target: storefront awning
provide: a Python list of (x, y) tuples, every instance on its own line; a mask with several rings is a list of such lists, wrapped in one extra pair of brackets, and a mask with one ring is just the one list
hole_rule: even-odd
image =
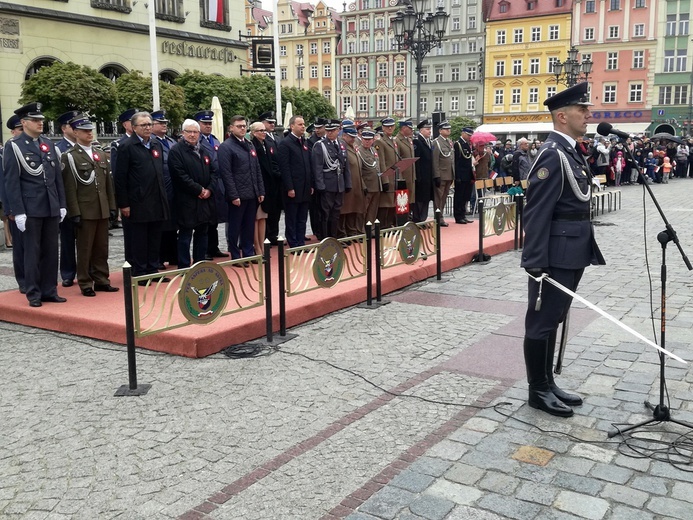
[[(615, 129), (631, 134), (640, 134), (645, 133), (648, 128), (652, 123), (648, 121), (646, 122), (618, 123), (611, 123)], [(596, 134), (597, 130), (598, 123), (588, 123), (588, 129), (587, 134), (589, 135)]]
[(493, 123), (483, 124), (476, 128), (476, 131), (480, 131), (489, 132), (495, 134), (504, 134), (502, 135), (513, 134), (520, 137), (528, 135), (536, 136), (540, 133), (547, 133), (553, 130), (553, 126), (551, 122), (543, 122), (539, 123)]

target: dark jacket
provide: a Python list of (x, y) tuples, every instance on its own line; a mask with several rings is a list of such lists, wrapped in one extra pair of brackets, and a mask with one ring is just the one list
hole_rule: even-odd
[(150, 149), (146, 148), (137, 135), (133, 134), (129, 138), (122, 140), (118, 146), (118, 158), (114, 175), (116, 201), (119, 208), (130, 208), (130, 220), (137, 223), (163, 221), (168, 220), (169, 216), (169, 207), (164, 184), (163, 169), (163, 152), (161, 143), (154, 137), (150, 137)]
[[(201, 146), (198, 155), (188, 143), (181, 141), (171, 147), (168, 157), (168, 166), (172, 177), (177, 224), (183, 228), (193, 228), (204, 223), (216, 223), (216, 207), (214, 194), (217, 183), (217, 176), (211, 156), (208, 150)], [(211, 190), (212, 195), (206, 199), (198, 198), (203, 189)]]
[(460, 137), (458, 141), (455, 144), (455, 178), (456, 182), (469, 183), (475, 180), (474, 175), (474, 168), (472, 164), (472, 159), (473, 155), (471, 147), (469, 143)]
[(277, 149), (276, 145), (268, 139), (263, 142), (254, 137), (251, 141), (256, 150), (265, 189), (265, 198), (261, 204), (263, 211), (268, 212), (275, 211), (282, 208), (281, 189), (281, 175), (278, 164)]
[(298, 203), (310, 201), (311, 191), (314, 185), (311, 162), (311, 152), (307, 144), (303, 143), (291, 133), (286, 138), (282, 140), (278, 147), (278, 162), (282, 180), (283, 191), (283, 195), (286, 195), (288, 191), (295, 190), (295, 198), (283, 200)]
[(433, 176), (432, 149), (423, 136), (419, 135), (414, 141), (415, 156), (420, 159), (415, 163), (416, 169), (416, 202), (427, 203), (433, 199)]
[(250, 200), (266, 195), (256, 151), (252, 143), (245, 139), (240, 140), (233, 136), (223, 142), (219, 147), (218, 151), (219, 173), (224, 185), (226, 202), (231, 203), (234, 199)]

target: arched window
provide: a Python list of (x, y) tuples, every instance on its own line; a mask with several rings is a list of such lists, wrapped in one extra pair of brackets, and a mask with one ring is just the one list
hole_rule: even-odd
[(107, 64), (102, 67), (99, 72), (113, 82), (114, 82), (122, 75), (128, 72), (125, 68), (117, 64)]
[(45, 56), (36, 59), (31, 63), (27, 70), (25, 74), (25, 80), (27, 80), (42, 68), (53, 64), (60, 61), (58, 59), (51, 57)]
[(169, 69), (164, 69), (166, 70), (161, 71), (159, 75), (159, 79), (164, 82), (170, 84), (175, 84), (175, 80), (179, 77), (179, 73), (173, 70)]

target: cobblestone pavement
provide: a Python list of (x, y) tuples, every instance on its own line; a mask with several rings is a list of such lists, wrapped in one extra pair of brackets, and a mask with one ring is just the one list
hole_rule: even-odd
[[(521, 348), (526, 281), (517, 252), (507, 252), (482, 265), (473, 264), (445, 274), (443, 282), (427, 281), (386, 297), (391, 303), (375, 309), (349, 308), (290, 330), (298, 336), (253, 358), (231, 359), (221, 354), (202, 359), (187, 359), (138, 350), (139, 381), (153, 384), (147, 396), (114, 398), (112, 393), (128, 380), (124, 347), (0, 322), (0, 362), (4, 373), (0, 402), (0, 518), (55, 519), (319, 519), (346, 518), (350, 520), (397, 519), (687, 519), (693, 518), (693, 476), (686, 428), (669, 422), (638, 430), (655, 453), (637, 455), (620, 437), (606, 438), (614, 423), (631, 423), (651, 418), (642, 401), (659, 401), (659, 359), (652, 349), (578, 303), (574, 307), (561, 385), (584, 394), (585, 402), (571, 419), (557, 419), (527, 407)], [(659, 325), (661, 248), (655, 237), (664, 226), (640, 188), (624, 186), (622, 210), (599, 217), (598, 240), (609, 266), (587, 269), (578, 293), (650, 338)], [(666, 347), (687, 360), (693, 360), (692, 280), (674, 245), (668, 247)], [(653, 187), (686, 251), (693, 255), (693, 180), (684, 179)], [(691, 367), (669, 360), (666, 371), (668, 396), (674, 419), (693, 422)], [(0, 251), (0, 288), (14, 288), (9, 251)], [(112, 242), (112, 265), (120, 265), (122, 237), (117, 229)], [(650, 293), (647, 262), (653, 279)]]

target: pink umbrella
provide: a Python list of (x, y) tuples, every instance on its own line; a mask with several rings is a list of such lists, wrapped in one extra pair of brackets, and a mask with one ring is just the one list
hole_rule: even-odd
[(481, 132), (476, 132), (472, 135), (470, 139), (471, 143), (475, 145), (480, 144), (487, 144), (491, 142), (494, 142), (498, 139), (492, 134), (488, 132), (479, 131)]

